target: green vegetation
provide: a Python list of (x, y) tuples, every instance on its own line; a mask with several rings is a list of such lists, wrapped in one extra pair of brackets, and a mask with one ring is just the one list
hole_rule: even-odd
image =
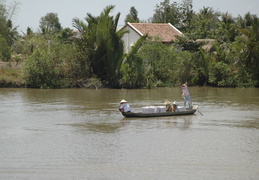
[[(172, 86), (187, 81), (192, 85), (202, 85), (226, 87), (259, 87), (259, 18), (255, 15), (248, 13), (243, 17), (233, 17), (229, 14), (218, 12), (210, 7), (204, 7), (198, 12), (192, 11), (192, 0), (183, 0), (181, 4), (165, 0), (156, 6), (153, 16), (148, 22), (157, 23), (171, 23), (183, 33), (185, 37), (178, 37), (178, 41), (172, 42), (170, 46), (160, 43), (159, 38), (152, 40), (147, 36), (141, 37), (128, 54), (124, 54), (123, 48), (124, 44), (122, 38), (126, 31), (117, 31), (120, 13), (114, 16), (110, 15), (116, 6), (108, 6), (104, 8), (100, 15), (95, 17), (88, 13), (83, 20), (77, 18), (73, 19), (73, 26), (80, 32), (80, 37), (74, 37), (72, 29), (61, 27), (57, 13), (48, 13), (40, 19), (39, 32), (34, 32), (28, 27), (26, 35), (19, 35), (17, 27), (13, 27), (11, 18), (18, 4), (13, 4), (10, 9), (0, 0), (0, 61), (22, 64), (22, 69), (4, 68), (0, 66), (0, 87), (21, 87), (52, 88), (67, 88), (76, 87), (99, 88), (103, 86), (115, 88), (150, 88), (154, 86)], [(138, 16), (138, 11), (132, 6), (130, 12), (125, 18), (125, 22), (141, 22)]]
[(21, 69), (17, 69), (5, 68), (6, 69), (1, 68), (0, 71), (0, 87), (25, 87), (25, 83), (22, 76)]
[(89, 70), (90, 76), (94, 75), (106, 82), (110, 86), (114, 87), (118, 86), (118, 74), (117, 72), (119, 67), (118, 66), (122, 60), (123, 56), (123, 44), (122, 37), (126, 32), (121, 31), (117, 31), (118, 21), (119, 21), (120, 13), (119, 13), (114, 17), (109, 15), (115, 6), (107, 6), (99, 16), (95, 17), (88, 13), (86, 19), (85, 17), (86, 24), (78, 19), (73, 20), (74, 25), (79, 31), (83, 33), (82, 38), (77, 39), (77, 43), (81, 49), (82, 52), (84, 52), (84, 60), (90, 68)]
[(130, 8), (130, 14), (127, 15), (124, 21), (126, 25), (127, 22), (135, 23), (139, 23), (140, 22), (138, 16), (138, 12), (135, 8), (134, 6)]

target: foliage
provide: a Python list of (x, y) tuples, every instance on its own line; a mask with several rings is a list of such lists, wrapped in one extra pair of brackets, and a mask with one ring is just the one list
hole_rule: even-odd
[(81, 68), (77, 61), (77, 49), (74, 45), (66, 44), (55, 44), (53, 41), (53, 44), (43, 44), (39, 43), (40, 48), (36, 48), (29, 57), (25, 59), (23, 67), (23, 74), (26, 81), (28, 87), (46, 88), (65, 87), (70, 87), (76, 86), (77, 80), (82, 77), (80, 69)]
[(147, 40), (146, 42), (140, 50), (138, 54), (144, 61), (146, 70), (145, 77), (148, 81), (150, 86), (158, 86), (173, 85), (181, 83), (192, 79), (193, 57), (191, 53), (187, 51), (180, 50), (174, 45), (169, 46), (165, 45), (158, 41), (153, 41)]
[(163, 23), (174, 22), (173, 24), (177, 27), (180, 21), (180, 16), (179, 18), (180, 12), (177, 2), (173, 2), (171, 5), (169, 0), (164, 0), (164, 1), (159, 4), (161, 5), (156, 5), (155, 15), (154, 13), (152, 22), (155, 23)]
[(120, 12), (114, 17), (109, 15), (115, 6), (107, 6), (101, 13), (99, 17), (95, 17), (88, 13), (86, 19), (85, 17), (86, 24), (78, 19), (73, 19), (74, 26), (78, 31), (83, 33), (83, 37), (78, 40), (79, 45), (85, 53), (85, 62), (90, 66), (92, 71), (91, 74), (96, 76), (102, 80), (108, 82), (108, 84), (114, 87), (118, 85), (118, 80), (117, 69), (118, 65), (121, 60), (123, 53), (123, 43), (122, 38), (125, 33), (124, 31), (117, 31), (117, 27), (120, 15)]
[(231, 71), (230, 67), (225, 63), (223, 62), (216, 62), (211, 65), (209, 73), (209, 83), (214, 86), (229, 86), (234, 85), (229, 82), (231, 77), (230, 75)]
[(5, 38), (4, 39), (0, 33), (0, 60), (7, 61), (10, 59), (10, 49), (11, 51), (10, 47), (7, 42)]
[(37, 49), (32, 55), (28, 57), (24, 63), (24, 76), (29, 87), (38, 87), (36, 88), (43, 87), (54, 87), (54, 84), (56, 84), (56, 79), (53, 77), (56, 77), (56, 72), (54, 72), (54, 62), (52, 58), (44, 51)]
[(130, 9), (130, 12), (126, 17), (124, 21), (126, 25), (127, 22), (134, 23), (139, 23), (138, 12), (133, 5)]
[(175, 72), (174, 75), (175, 83), (179, 84), (183, 84), (183, 83), (188, 81), (191, 84), (195, 84), (194, 67), (194, 61), (193, 54), (188, 51), (182, 51), (177, 53), (177, 50), (176, 53), (176, 59), (177, 57), (175, 64), (176, 64), (175, 67), (173, 71)]
[(139, 53), (141, 58), (143, 58), (145, 62), (145, 66), (147, 67), (147, 78), (149, 82), (154, 84), (158, 81), (166, 82), (168, 78), (170, 70), (170, 69), (173, 65), (173, 58), (170, 47), (166, 46), (159, 41), (154, 41), (148, 40), (143, 46)]
[(194, 13), (192, 9), (192, 0), (183, 0), (183, 2), (181, 3), (173, 2), (171, 5), (169, 0), (164, 0), (164, 1), (159, 4), (161, 5), (156, 5), (155, 13), (154, 14), (152, 20), (153, 23), (170, 23), (181, 30), (187, 30), (185, 29), (191, 25), (191, 23), (192, 19), (194, 15)]
[(126, 56), (124, 60), (120, 66), (121, 67), (122, 79), (121, 81), (122, 87), (133, 88), (139, 88), (145, 86), (145, 66), (144, 61), (138, 54), (138, 52), (142, 46), (144, 41), (147, 37), (148, 36), (142, 36), (135, 44), (131, 49), (131, 51)]
[(45, 16), (40, 19), (40, 26), (39, 26), (42, 33), (43, 34), (52, 34), (58, 32), (62, 29), (61, 25), (59, 21), (58, 15), (55, 13), (47, 13)]
[(221, 42), (231, 42), (235, 41), (235, 37), (238, 36), (238, 32), (239, 34), (234, 18), (230, 15), (232, 14), (227, 13), (223, 13), (222, 15), (221, 13), (221, 21), (222, 22), (218, 23), (218, 27), (216, 32), (216, 36), (220, 43)]
[(182, 37), (178, 36), (175, 42), (173, 42), (174, 45), (180, 49), (185, 51), (189, 51), (193, 53), (197, 52), (202, 45), (204, 45), (203, 43), (192, 40), (189, 39), (185, 36)]
[[(170, 22), (181, 30), (184, 30), (185, 37), (178, 37), (178, 41), (174, 43), (175, 46), (181, 49), (192, 53), (192, 63), (182, 69), (187, 72), (191, 71), (192, 83), (200, 85), (227, 86), (233, 87), (240, 86), (258, 86), (259, 72), (258, 66), (259, 62), (258, 50), (258, 33), (259, 35), (258, 16), (248, 13), (243, 17), (234, 18), (228, 13), (221, 13), (210, 7), (204, 7), (197, 13), (192, 12), (192, 1), (184, 1), (181, 3), (176, 3), (170, 4), (168, 0), (165, 0), (158, 5), (157, 5), (155, 13), (153, 17), (153, 22)], [(195, 39), (210, 39), (214, 39), (215, 43), (206, 43), (206, 40), (202, 43), (197, 43)], [(182, 79), (180, 75), (178, 80)], [(174, 15), (176, 11), (178, 14)], [(173, 22), (170, 21), (174, 18)], [(182, 63), (179, 60), (178, 63)]]
[(22, 74), (20, 69), (3, 68), (1, 68), (0, 71), (0, 87), (25, 87), (25, 83), (22, 77)]
[(8, 8), (6, 4), (5, 5), (3, 1), (0, 1), (0, 60), (8, 61), (10, 59), (11, 55), (11, 47), (18, 38), (19, 36), (18, 37), (17, 27), (13, 27), (12, 18), (15, 13), (18, 3), (15, 3), (13, 4)]
[(241, 59), (241, 64), (245, 66), (248, 73), (250, 74), (253, 81), (259, 82), (259, 18), (255, 17), (251, 17), (251, 26), (245, 29), (240, 29), (240, 30), (246, 37), (246, 41), (244, 42), (243, 51), (241, 52), (242, 56), (240, 57), (246, 57)]
[(65, 28), (63, 29), (59, 32), (56, 34), (57, 39), (58, 39), (63, 43), (71, 43), (73, 39), (73, 30), (69, 28)]

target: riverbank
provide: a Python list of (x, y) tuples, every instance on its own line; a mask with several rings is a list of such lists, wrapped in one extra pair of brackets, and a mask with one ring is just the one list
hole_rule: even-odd
[[(25, 88), (26, 86), (26, 82), (23, 76), (22, 69), (22, 63), (12, 62), (6, 62), (0, 61), (0, 88)], [(100, 79), (96, 78), (87, 78), (89, 79), (84, 79), (70, 80), (64, 88), (78, 88), (97, 89), (105, 87), (106, 87), (106, 84), (103, 84)], [(253, 86), (250, 84), (247, 85), (245, 84), (239, 87), (256, 87), (255, 85)], [(41, 88), (48, 88), (50, 87), (46, 87), (42, 86)]]
[[(26, 83), (23, 77), (22, 70), (22, 65), (21, 63), (11, 62), (4, 62), (0, 61), (0, 88), (24, 88), (26, 87)], [(94, 89), (98, 89), (103, 87), (103, 85), (99, 79), (95, 78), (90, 78), (88, 79), (82, 79), (78, 80), (75, 82), (71, 83), (71, 88), (83, 88)]]
[(0, 88), (13, 87), (11, 88), (25, 87), (25, 81), (23, 80), (22, 73), (22, 68), (21, 70), (22, 65), (21, 63), (11, 62), (4, 62), (0, 61)]
[[(26, 83), (23, 77), (21, 68), (0, 68), (0, 88), (24, 88), (26, 87)], [(72, 83), (71, 88), (79, 88), (98, 89), (103, 87), (103, 86), (100, 80), (95, 78), (92, 78), (84, 80), (79, 80), (73, 84)]]

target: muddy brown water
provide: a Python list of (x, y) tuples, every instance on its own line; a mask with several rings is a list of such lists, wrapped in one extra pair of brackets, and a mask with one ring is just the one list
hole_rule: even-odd
[(181, 88), (165, 88), (130, 90), (101, 89), (97, 90), (83, 89), (0, 89), (0, 179), (101, 179), (109, 180), (132, 179), (232, 179), (258, 179), (259, 175), (259, 89), (190, 87), (191, 97), (194, 105), (199, 105), (199, 109), (203, 116), (198, 111), (194, 115), (188, 116), (149, 118), (124, 118), (118, 110), (119, 101), (124, 98), (128, 101), (133, 111), (141, 111), (141, 107), (151, 105), (162, 105), (165, 100), (176, 101), (181, 105), (183, 101), (181, 97)]

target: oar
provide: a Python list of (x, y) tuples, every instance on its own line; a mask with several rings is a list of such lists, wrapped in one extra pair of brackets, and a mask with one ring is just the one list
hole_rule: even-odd
[[(184, 100), (185, 100), (192, 106), (193, 106), (191, 102), (189, 101), (184, 97), (183, 96)], [(203, 114), (197, 109), (199, 108), (195, 109), (203, 116)]]

